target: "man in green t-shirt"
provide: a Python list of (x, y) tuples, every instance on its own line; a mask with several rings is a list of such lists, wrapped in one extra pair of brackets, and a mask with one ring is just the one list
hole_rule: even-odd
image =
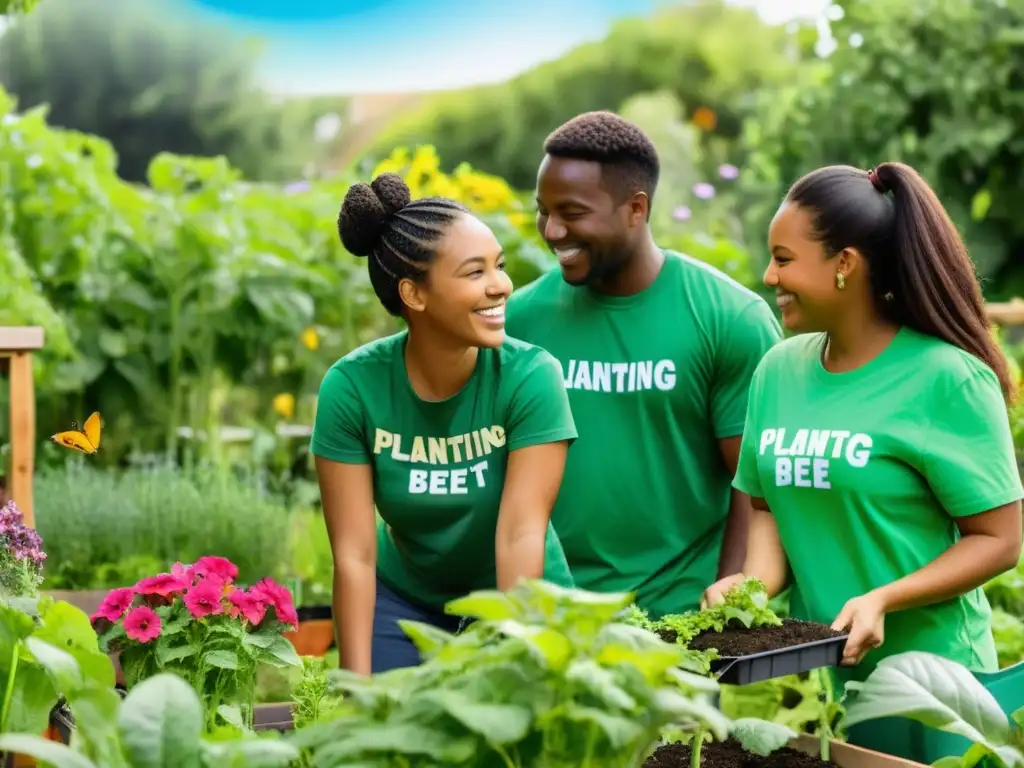
[(752, 373), (765, 352), (781, 338), (781, 329), (765, 301), (718, 270), (679, 253), (658, 248), (647, 223), (659, 173), (659, 159), (651, 140), (636, 126), (609, 112), (580, 114), (548, 137), (537, 183), (538, 229), (558, 257), (560, 267), (512, 294), (508, 307), (506, 333), (544, 348), (560, 361), (579, 436), (569, 456), (552, 520), (562, 542), (576, 586), (595, 591), (636, 590), (638, 604), (655, 616), (697, 608), (706, 583), (738, 571), (743, 565), (749, 498), (730, 487), (737, 460)]

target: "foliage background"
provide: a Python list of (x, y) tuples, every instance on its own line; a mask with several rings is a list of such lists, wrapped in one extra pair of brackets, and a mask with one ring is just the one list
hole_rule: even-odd
[[(1024, 225), (1014, 213), (1024, 185), (1024, 0), (844, 0), (830, 10), (827, 24), (765, 25), (754, 12), (714, 0), (695, 0), (614, 25), (607, 37), (507, 81), (429, 97), (357, 147), (349, 96), (283, 99), (262, 91), (254, 74), (260, 45), (184, 19), (172, 20), (128, 0), (45, 0), (29, 14), (18, 16), (0, 37), (0, 325), (42, 325), (48, 342), (36, 361), (38, 432), (44, 437), (100, 409), (105, 423), (103, 451), (85, 461), (40, 441), (35, 513), (52, 556), (48, 587), (107, 587), (129, 582), (200, 546), (243, 564), (244, 578), (271, 575), (287, 579), (312, 603), (330, 599), (330, 557), (306, 446), (320, 376), (340, 355), (399, 326), (376, 305), (363, 264), (344, 251), (336, 237), (336, 212), (349, 184), (386, 169), (404, 173), (416, 195), (444, 194), (463, 200), (491, 225), (506, 248), (513, 283), (522, 287), (553, 264), (534, 227), (533, 183), (544, 137), (564, 120), (589, 109), (613, 109), (641, 125), (655, 139), (664, 167), (651, 222), (659, 244), (688, 252), (757, 290), (767, 257), (763, 234), (787, 188), (802, 172), (837, 161), (868, 168), (884, 160), (910, 161), (935, 186), (969, 245), (990, 302), (1024, 293), (1021, 251)], [(1003, 662), (1024, 657), (1024, 571), (990, 584)], [(771, 709), (779, 719), (801, 723), (817, 690), (810, 677), (732, 693), (729, 707)], [(0, 459), (7, 455), (7, 402), (0, 386)], [(1002, 329), (1007, 355), (1020, 359), (1019, 332)], [(1012, 413), (1017, 445), (1024, 448), (1024, 416)], [(6, 0), (0, 10), (22, 12), (34, 3)]]

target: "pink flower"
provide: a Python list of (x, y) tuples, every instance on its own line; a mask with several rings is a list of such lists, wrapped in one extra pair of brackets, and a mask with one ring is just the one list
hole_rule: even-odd
[(278, 621), (287, 625), (298, 626), (298, 617), (293, 603), (293, 599), (290, 590), (268, 578), (265, 578), (250, 589), (250, 594), (259, 595), (263, 602), (273, 607)]
[(192, 571), (195, 575), (204, 576), (212, 576), (217, 578), (226, 583), (233, 581), (237, 576), (239, 571), (236, 565), (226, 558), (215, 556), (204, 556), (197, 561), (192, 567)]
[(224, 584), (216, 578), (207, 578), (199, 581), (186, 591), (183, 599), (185, 604), (192, 616), (198, 619), (211, 615), (217, 615), (222, 613), (224, 609), (221, 601), (224, 590)]
[(147, 643), (161, 635), (161, 619), (149, 606), (139, 606), (130, 611), (124, 619), (124, 627), (126, 636), (141, 643)]
[(231, 604), (229, 611), (231, 616), (236, 618), (240, 615), (254, 626), (260, 624), (265, 616), (267, 605), (261, 593), (246, 592), (234, 587), (228, 595), (228, 599)]
[(89, 619), (94, 622), (101, 618), (114, 623), (121, 618), (131, 605), (136, 592), (130, 587), (112, 589), (103, 600), (95, 613)]
[(141, 579), (135, 586), (135, 593), (142, 595), (156, 595), (164, 597), (179, 593), (189, 586), (189, 581), (182, 576), (171, 573), (164, 573)]
[(185, 580), (190, 587), (193, 582), (195, 577), (192, 564), (187, 566), (178, 561), (171, 567), (171, 574), (179, 577)]

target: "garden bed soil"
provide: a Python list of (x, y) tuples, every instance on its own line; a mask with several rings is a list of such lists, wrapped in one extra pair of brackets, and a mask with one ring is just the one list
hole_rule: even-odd
[[(720, 743), (704, 743), (701, 752), (701, 768), (925, 768), (922, 764), (835, 741), (831, 742), (830, 761), (822, 761), (819, 756), (819, 743), (817, 737), (803, 735), (794, 740), (787, 746), (766, 757), (762, 757), (745, 751), (737, 742), (731, 740)], [(688, 745), (675, 743), (661, 746), (644, 764), (644, 768), (690, 768), (690, 749)]]
[[(794, 646), (841, 637), (843, 633), (833, 630), (828, 625), (785, 618), (781, 626), (758, 627), (749, 629), (727, 629), (721, 632), (702, 632), (687, 644), (690, 649), (701, 651), (715, 649), (720, 657), (742, 657), (789, 648)], [(666, 642), (676, 642), (675, 632), (671, 630), (663, 630), (659, 633)]]

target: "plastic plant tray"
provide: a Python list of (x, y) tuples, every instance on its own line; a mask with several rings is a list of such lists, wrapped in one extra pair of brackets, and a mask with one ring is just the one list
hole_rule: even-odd
[(842, 659), (842, 654), (848, 635), (835, 637), (739, 657), (721, 657), (711, 662), (711, 672), (719, 683), (735, 685), (744, 685), (829, 666), (838, 666)]

